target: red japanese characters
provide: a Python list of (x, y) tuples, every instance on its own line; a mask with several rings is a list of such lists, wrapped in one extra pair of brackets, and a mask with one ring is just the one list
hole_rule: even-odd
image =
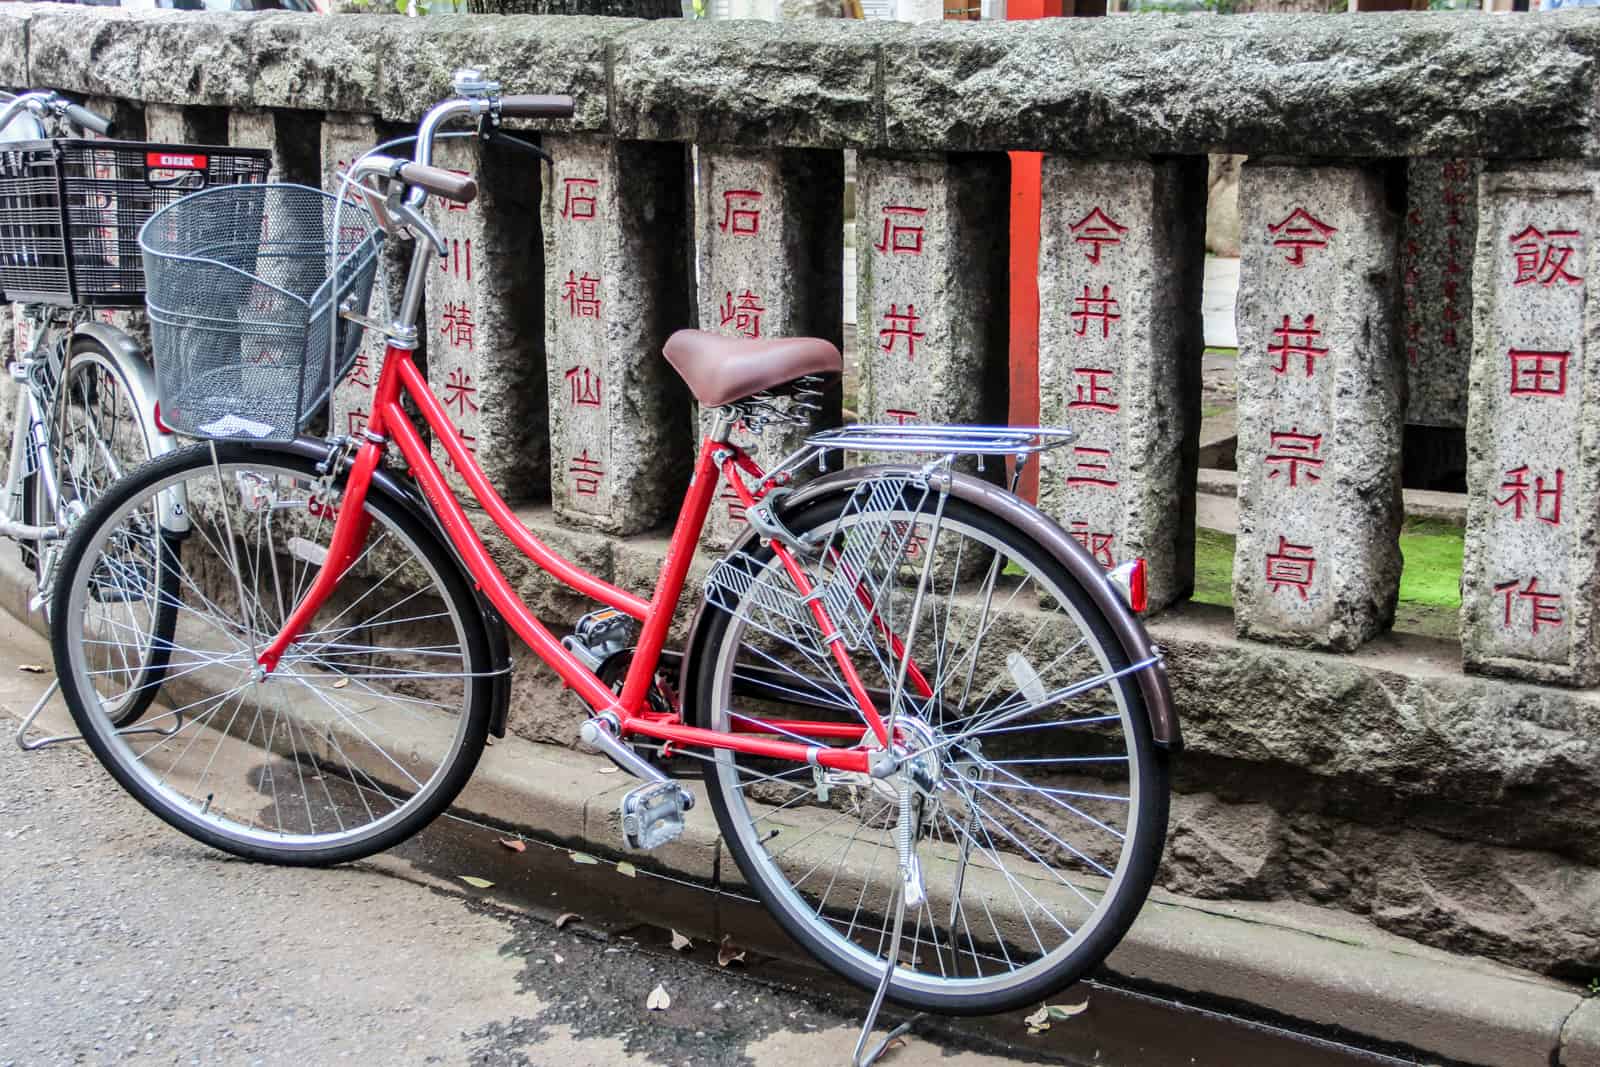
[(1494, 584), (1494, 593), (1503, 599), (1502, 625), (1508, 629), (1521, 625), (1525, 617), (1529, 633), (1537, 635), (1542, 627), (1558, 627), (1564, 623), (1562, 595), (1538, 589), (1539, 578), (1530, 577), (1523, 586), (1519, 578)]
[(1074, 368), (1073, 372), (1077, 379), (1074, 385), (1075, 398), (1067, 403), (1068, 410), (1090, 410), (1116, 413), (1120, 407), (1113, 399), (1112, 379), (1116, 376), (1114, 370), (1102, 368)]
[(1120, 244), (1128, 228), (1120, 225), (1097, 206), (1068, 228), (1077, 243), (1084, 246), (1088, 263), (1099, 264), (1104, 246)]
[(1560, 397), (1566, 394), (1568, 370), (1571, 353), (1567, 351), (1556, 352), (1513, 348), (1508, 353), (1510, 364), (1510, 395), (1514, 397)]
[(571, 177), (562, 180), (563, 196), (563, 205), (558, 211), (562, 218), (574, 221), (584, 221), (596, 219), (598, 180), (593, 178)]
[(1265, 577), (1272, 591), (1289, 590), (1297, 594), (1301, 600), (1306, 600), (1314, 579), (1317, 562), (1312, 545), (1289, 543), (1286, 537), (1279, 535), (1277, 551), (1266, 554)]
[(1299, 361), (1303, 359), (1305, 377), (1309, 378), (1314, 375), (1316, 360), (1328, 356), (1329, 349), (1317, 343), (1322, 335), (1322, 330), (1315, 325), (1316, 315), (1306, 315), (1299, 326), (1291, 325), (1291, 316), (1284, 314), (1281, 325), (1272, 329), (1274, 341), (1268, 346), (1268, 354), (1278, 359), (1272, 370), (1281, 375), (1294, 373)]
[(761, 318), (766, 309), (755, 294), (748, 288), (736, 296), (732, 291), (727, 291), (719, 311), (720, 325), (730, 326), (735, 333), (753, 339), (761, 337)]
[(752, 189), (736, 189), (723, 192), (724, 205), (722, 218), (718, 225), (719, 230), (731, 236), (754, 236), (760, 233), (760, 204), (762, 193)]
[(569, 387), (569, 402), (572, 407), (589, 407), (598, 408), (602, 407), (601, 392), (601, 376), (594, 373), (587, 367), (576, 365), (566, 371), (564, 377)]
[(1310, 251), (1327, 247), (1329, 236), (1336, 232), (1336, 228), (1321, 221), (1302, 207), (1296, 207), (1291, 213), (1277, 223), (1268, 225), (1269, 232), (1273, 235), (1273, 245), (1284, 251), (1287, 262), (1294, 267), (1306, 266), (1306, 255)]
[(905, 305), (905, 310), (901, 312), (899, 304), (891, 304), (889, 311), (884, 314), (883, 319), (888, 325), (879, 330), (880, 347), (884, 352), (893, 353), (900, 339), (904, 339), (907, 359), (914, 358), (916, 353), (916, 342), (925, 338), (925, 333), (917, 328), (920, 318), (913, 303)]
[(880, 253), (921, 255), (923, 250), (923, 218), (927, 209), (903, 205), (890, 205), (883, 208), (884, 216), (882, 237), (872, 246)]
[(1547, 287), (1558, 285), (1579, 285), (1584, 280), (1572, 271), (1573, 258), (1578, 249), (1576, 243), (1581, 237), (1581, 233), (1574, 229), (1554, 230), (1546, 234), (1530, 224), (1525, 229), (1509, 238), (1512, 247), (1515, 272), (1513, 286), (1536, 285)]

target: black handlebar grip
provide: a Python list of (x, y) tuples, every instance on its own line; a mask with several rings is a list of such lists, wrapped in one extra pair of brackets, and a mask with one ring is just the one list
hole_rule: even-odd
[(500, 112), (503, 117), (561, 119), (572, 117), (575, 111), (575, 103), (572, 97), (563, 95), (513, 95), (500, 97)]
[(81, 128), (103, 136), (108, 134), (112, 128), (112, 121), (76, 104), (68, 104), (64, 109), (64, 113), (71, 122)]

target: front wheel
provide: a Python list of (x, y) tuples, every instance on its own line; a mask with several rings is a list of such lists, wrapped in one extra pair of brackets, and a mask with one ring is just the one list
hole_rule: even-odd
[[(1162, 851), (1168, 807), (1167, 766), (1153, 740), (1141, 691), (1106, 617), (1062, 564), (1011, 524), (956, 498), (947, 499), (935, 531), (938, 494), (907, 483), (865, 483), (860, 492), (813, 503), (786, 521), (811, 551), (805, 565), (827, 591), (824, 602), (854, 614), (843, 626), (852, 660), (885, 721), (894, 708), (897, 772), (882, 778), (717, 751), (707, 765), (707, 788), (722, 832), (741, 870), (786, 931), (828, 966), (866, 988), (878, 984), (888, 955), (896, 895), (906, 886), (902, 850), (913, 851), (925, 900), (908, 907), (889, 997), (909, 1007), (955, 1014), (993, 1013), (1035, 1003), (1095, 968), (1121, 939), (1148, 894)], [(825, 640), (781, 602), (794, 590), (768, 546), (735, 563), (742, 575), (715, 593), (696, 686), (697, 721), (706, 727), (827, 744), (881, 750), (853, 702)]]
[[(327, 560), (339, 499), (338, 486), (325, 493), (311, 460), (249, 445), (219, 442), (163, 456), (112, 487), (72, 533), (59, 566), (52, 644), (64, 698), (93, 752), (119, 782), (153, 813), (196, 840), (247, 858), (302, 866), (344, 862), (387, 848), (420, 830), (453, 800), (477, 764), (489, 725), (493, 667), (478, 603), (447, 550), (407, 504), (374, 490), (365, 499), (371, 532), (337, 588), (269, 675), (256, 662)], [(159, 705), (132, 729), (115, 730), (102, 709), (128, 699), (126, 674), (97, 667), (147, 625), (137, 613), (159, 606), (177, 613)], [(158, 513), (162, 495), (184, 489), (188, 530), (181, 539), (164, 538), (163, 559), (139, 560), (127, 551)], [(171, 591), (152, 587), (152, 574), (172, 574)]]

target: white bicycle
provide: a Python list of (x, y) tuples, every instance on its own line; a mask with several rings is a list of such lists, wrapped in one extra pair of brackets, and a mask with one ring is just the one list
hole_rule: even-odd
[[(111, 122), (49, 90), (0, 95), (0, 300), (13, 304), (13, 353), (5, 369), (17, 389), (6, 478), (0, 493), (0, 534), (17, 540), (38, 588), (30, 607), (47, 613), (58, 553), (75, 522), (124, 473), (175, 448), (178, 442), (160, 423), (154, 378), (145, 348), (128, 332), (96, 317), (99, 309), (143, 307), (144, 291), (137, 230), (154, 211), (201, 187), (267, 178), (268, 154), (260, 150), (160, 145), (51, 134), (108, 134)], [(109, 647), (98, 668), (142, 684), (159, 679), (169, 653), (146, 632)], [(129, 699), (104, 709), (118, 726), (133, 723), (149, 708), (155, 688), (134, 688)], [(26, 736), (50, 693), (25, 718), (15, 738), (25, 751), (69, 738)], [(152, 572), (150, 579), (165, 587), (176, 577)], [(164, 527), (151, 524), (148, 539)]]

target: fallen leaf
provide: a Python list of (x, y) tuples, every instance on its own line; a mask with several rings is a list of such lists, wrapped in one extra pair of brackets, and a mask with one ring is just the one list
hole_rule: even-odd
[(516, 839), (499, 839), (499, 843), (506, 848), (515, 852), (521, 853), (526, 851), (526, 846), (523, 841)]
[(1024, 1021), (1030, 1034), (1042, 1033), (1050, 1028), (1050, 1013), (1047, 1006), (1041, 1005), (1037, 1012), (1025, 1017)]
[(647, 998), (647, 1009), (653, 1011), (663, 1011), (670, 1007), (671, 999), (667, 992), (659, 983)]
[(693, 944), (690, 938), (683, 936), (675, 930), (671, 931), (671, 948), (680, 952), (691, 950)]
[(567, 912), (560, 915), (555, 919), (554, 924), (555, 928), (559, 930), (569, 923), (582, 919), (580, 914), (572, 912)]
[(1048, 1005), (1048, 1015), (1051, 1020), (1064, 1020), (1080, 1014), (1087, 1010), (1089, 1001), (1074, 1005)]
[(598, 864), (600, 860), (586, 853), (573, 851), (570, 855), (573, 862), (581, 864)]
[(718, 965), (725, 968), (734, 963), (741, 963), (745, 961), (746, 951), (733, 943), (730, 935), (724, 935), (720, 941), (717, 959)]
[(907, 1047), (908, 1043), (904, 1037), (895, 1037), (885, 1044), (883, 1051), (885, 1053), (900, 1048)]
[(346, 688), (350, 683), (349, 677), (342, 677), (332, 684), (332, 688), (339, 689)]
[(492, 887), (495, 883), (485, 879), (473, 876), (457, 876), (465, 883), (476, 888), (485, 889)]
[(631, 878), (637, 877), (637, 869), (632, 863), (624, 861), (617, 863), (616, 868), (618, 873)]
[(18, 670), (29, 673), (43, 674), (47, 672), (47, 667), (37, 664), (27, 663), (18, 665)]

